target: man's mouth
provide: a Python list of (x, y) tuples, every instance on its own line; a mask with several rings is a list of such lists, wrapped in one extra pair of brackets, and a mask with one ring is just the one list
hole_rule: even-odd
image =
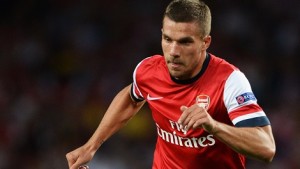
[(168, 63), (172, 69), (177, 69), (183, 65), (183, 63), (182, 62), (174, 61), (169, 61)]
[(177, 68), (181, 66), (181, 64), (180, 63), (172, 62), (170, 63), (172, 67)]

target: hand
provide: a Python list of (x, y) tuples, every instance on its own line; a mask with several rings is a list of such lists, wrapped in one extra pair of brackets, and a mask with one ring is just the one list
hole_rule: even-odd
[(190, 107), (182, 106), (180, 107), (181, 111), (183, 112), (178, 121), (182, 129), (183, 127), (187, 132), (191, 127), (194, 129), (198, 128), (202, 128), (206, 131), (210, 133), (213, 133), (217, 122), (215, 121), (203, 107), (198, 105), (199, 104), (195, 104)]
[(84, 145), (83, 146), (78, 148), (73, 151), (66, 154), (66, 156), (68, 163), (69, 169), (78, 169), (80, 166), (85, 164), (92, 160), (93, 157), (95, 153), (95, 151), (91, 151), (88, 147), (89, 146)]

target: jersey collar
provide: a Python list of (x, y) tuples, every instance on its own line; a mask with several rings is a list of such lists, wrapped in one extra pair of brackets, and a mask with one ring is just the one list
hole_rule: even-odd
[(175, 78), (171, 76), (172, 81), (176, 82), (174, 83), (183, 84), (189, 84), (194, 82), (200, 78), (203, 73), (204, 73), (207, 68), (211, 57), (210, 54), (209, 55), (207, 52), (206, 57), (201, 70), (196, 76), (190, 79), (182, 80), (175, 79)]

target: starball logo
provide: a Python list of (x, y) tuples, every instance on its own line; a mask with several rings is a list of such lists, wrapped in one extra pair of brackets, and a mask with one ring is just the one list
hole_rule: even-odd
[(173, 132), (169, 132), (163, 129), (156, 123), (157, 130), (158, 136), (164, 140), (165, 141), (179, 146), (191, 148), (199, 148), (203, 147), (212, 146), (214, 145), (216, 141), (215, 140), (211, 134), (201, 137), (190, 137), (192, 138), (186, 137), (182, 137), (177, 134), (177, 133), (181, 133), (180, 132), (186, 135), (187, 133), (187, 131), (182, 129), (180, 129), (180, 124), (171, 120), (169, 120), (170, 125), (173, 130)]

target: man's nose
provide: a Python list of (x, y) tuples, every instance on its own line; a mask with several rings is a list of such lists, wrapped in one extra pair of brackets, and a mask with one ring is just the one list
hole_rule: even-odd
[(170, 46), (170, 55), (173, 56), (180, 56), (180, 46), (175, 42), (173, 42)]

